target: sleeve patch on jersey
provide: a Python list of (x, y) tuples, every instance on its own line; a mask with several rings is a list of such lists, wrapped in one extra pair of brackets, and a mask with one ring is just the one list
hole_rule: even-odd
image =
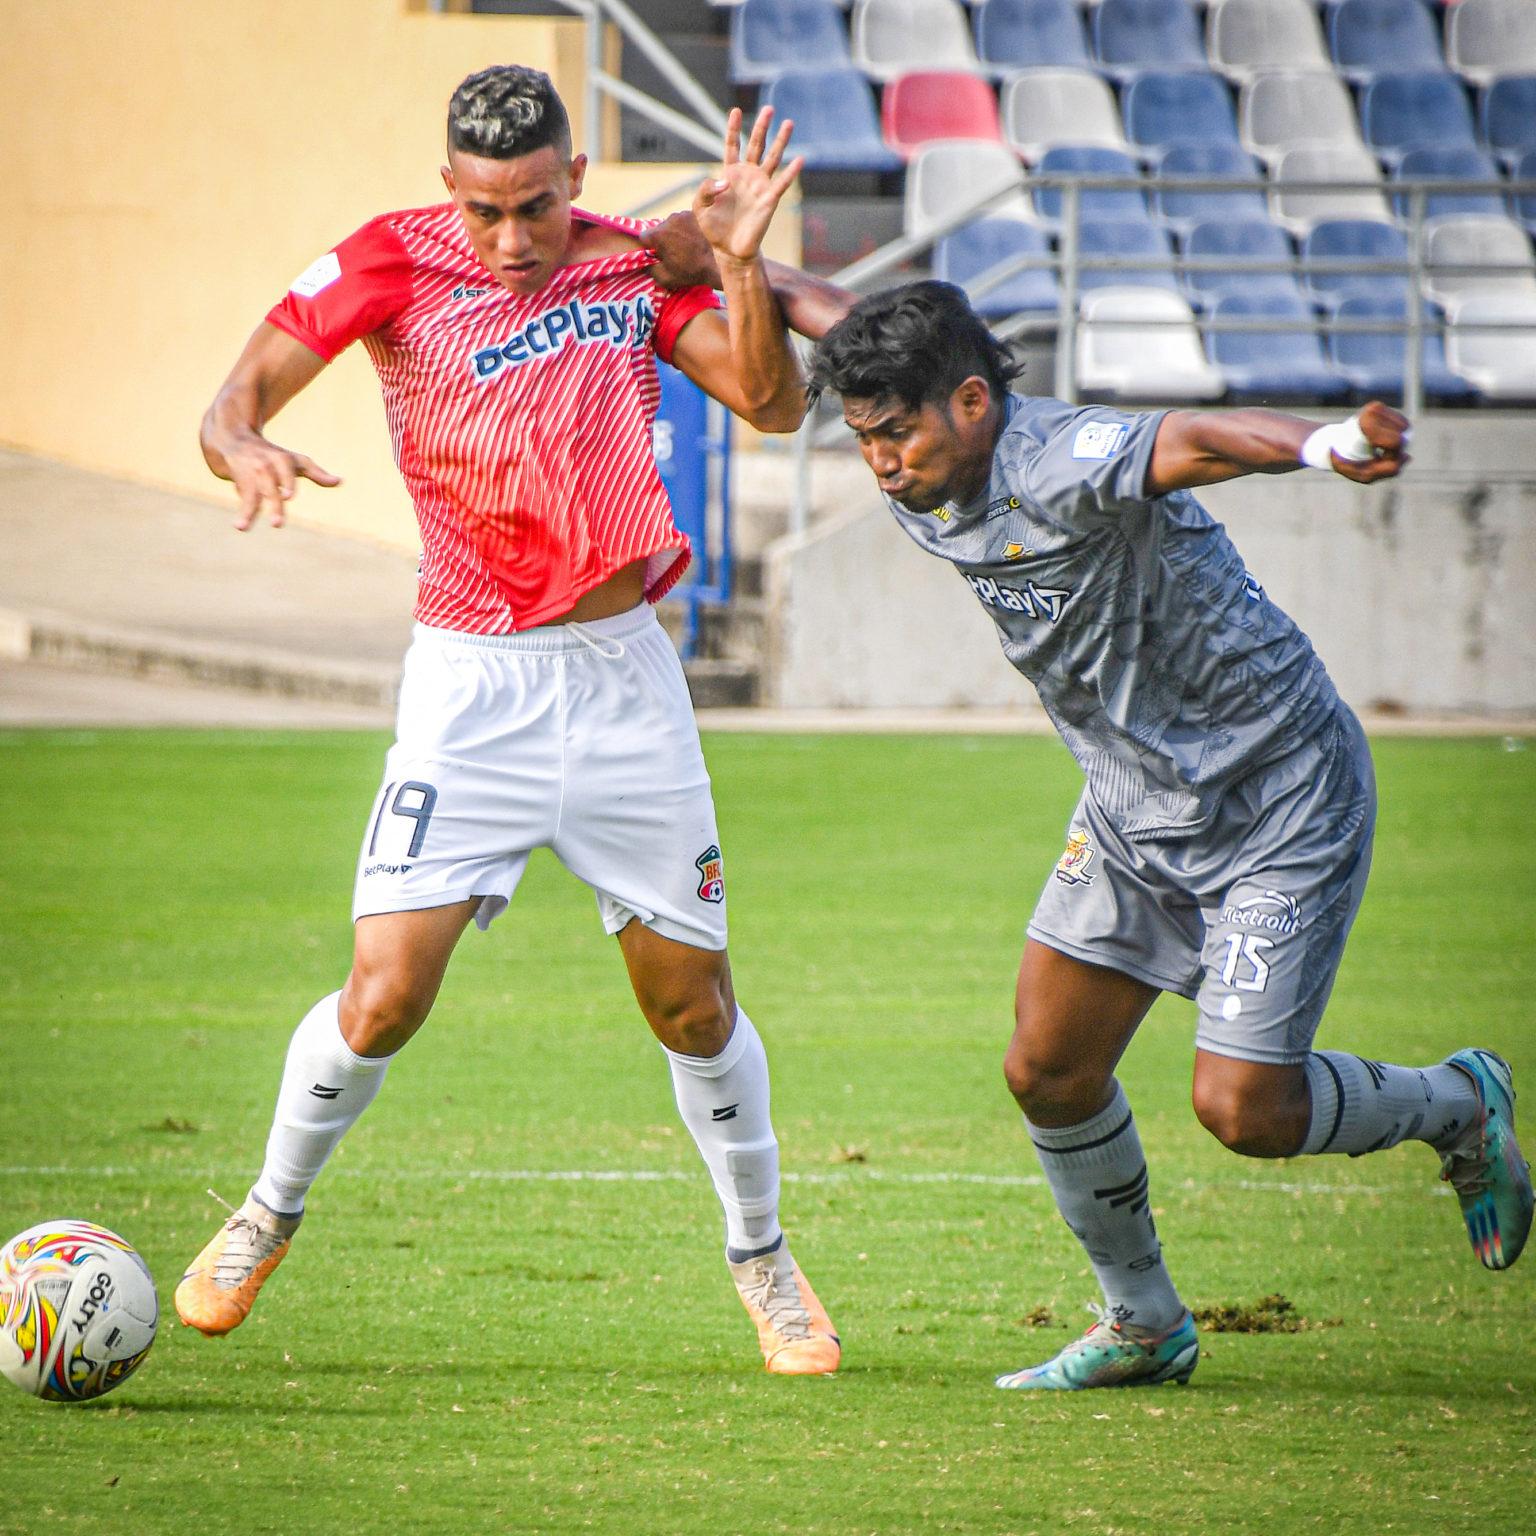
[(337, 254), (333, 251), (325, 254), (309, 266), (292, 284), (289, 291), (305, 298), (311, 298), (341, 277), (341, 267)]
[(1124, 444), (1127, 436), (1127, 429), (1124, 424), (1111, 422), (1091, 422), (1078, 429), (1073, 442), (1072, 457), (1078, 460), (1109, 460), (1116, 456)]

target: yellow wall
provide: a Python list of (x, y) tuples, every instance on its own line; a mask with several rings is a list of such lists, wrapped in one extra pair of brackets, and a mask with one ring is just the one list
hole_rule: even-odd
[[(308, 262), (377, 212), (441, 200), (439, 167), (446, 100), (462, 76), (489, 63), (514, 60), (548, 70), (568, 103), (578, 143), (583, 139), (580, 22), (428, 13), (392, 0), (0, 0), (0, 368), (0, 442), (90, 468), (200, 494), (221, 494), (196, 450), (197, 421), (250, 331)], [(347, 478), (335, 492), (304, 487), (296, 515), (409, 548), (416, 539), (409, 504), (392, 466), (377, 387), (362, 349), (351, 349), (274, 423), (272, 435)], [(679, 179), (684, 168), (595, 166), (584, 203), (616, 211)]]

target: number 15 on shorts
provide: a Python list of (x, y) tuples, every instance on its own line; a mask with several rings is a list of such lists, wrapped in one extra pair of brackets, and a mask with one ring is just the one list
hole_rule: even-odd
[(1240, 991), (1261, 992), (1265, 990), (1270, 974), (1270, 966), (1262, 955), (1275, 947), (1274, 941), (1249, 933), (1234, 933), (1226, 937), (1227, 953), (1221, 976), (1222, 984)]

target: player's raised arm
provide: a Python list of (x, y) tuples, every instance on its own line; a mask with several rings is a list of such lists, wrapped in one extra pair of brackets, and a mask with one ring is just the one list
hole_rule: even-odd
[(340, 479), (306, 456), (270, 442), (262, 433), (266, 422), (325, 368), (326, 361), (300, 342), (266, 321), (255, 331), (205, 415), (199, 433), (204, 459), (214, 474), (235, 484), (240, 509), (234, 526), (241, 531), (249, 530), (265, 506), (275, 527), (284, 524), (286, 503), (294, 496), (300, 477), (327, 488), (341, 484)]
[(685, 325), (674, 347), (673, 362), (698, 385), (761, 431), (794, 431), (805, 413), (805, 391), (799, 360), (787, 332), (784, 316), (769, 283), (760, 247), (773, 214), (799, 172), (799, 159), (781, 165), (792, 125), (786, 121), (770, 144), (771, 109), (759, 113), (744, 150), (740, 144), (741, 113), (735, 109), (729, 116), (721, 174), (704, 184), (694, 202), (694, 216), (711, 249), (726, 302), (726, 317), (704, 313)]
[(1323, 426), (1281, 413), (1258, 409), (1217, 412), (1170, 412), (1159, 428), (1144, 488), (1148, 497), (1215, 483), (1252, 473), (1281, 474), (1306, 466), (1329, 469), (1362, 485), (1397, 475), (1408, 461), (1409, 421), (1403, 414), (1379, 402), (1370, 402), (1348, 421)]

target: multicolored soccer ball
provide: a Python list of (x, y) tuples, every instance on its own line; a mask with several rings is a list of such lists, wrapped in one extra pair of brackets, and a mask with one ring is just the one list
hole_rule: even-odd
[(17, 1235), (0, 1250), (0, 1373), (26, 1392), (52, 1401), (77, 1401), (98, 1397), (120, 1385), (143, 1362), (156, 1336), (159, 1300), (151, 1273), (134, 1248), (117, 1234), (87, 1221), (61, 1220), (38, 1224)]

